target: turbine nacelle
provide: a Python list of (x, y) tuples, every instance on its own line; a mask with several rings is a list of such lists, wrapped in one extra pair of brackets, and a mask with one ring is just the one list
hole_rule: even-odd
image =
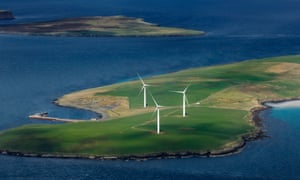
[(155, 104), (156, 109), (157, 109), (159, 108), (164, 106), (159, 105), (155, 99), (151, 93), (151, 95), (152, 99)]
[(144, 81), (139, 74), (138, 72), (137, 75), (140, 80), (142, 84), (142, 87), (148, 87), (152, 85), (150, 85), (145, 83)]
[(186, 103), (189, 104), (188, 101), (187, 96), (186, 98), (186, 93), (190, 85), (190, 84), (182, 91), (170, 91), (176, 93), (183, 94), (183, 106), (182, 104), (183, 110), (183, 117), (187, 116), (186, 115)]
[(145, 83), (144, 81), (138, 73), (137, 74), (137, 75), (140, 80), (142, 84), (141, 91), (140, 89), (139, 96), (143, 91), (144, 93), (144, 105), (143, 105), (145, 109), (147, 106), (147, 87), (152, 86), (150, 85)]
[(154, 112), (156, 112), (156, 111), (161, 109), (162, 108), (166, 106), (157, 105), (159, 106), (156, 106), (156, 107)]
[(152, 85), (146, 84), (142, 84), (142, 89), (146, 88), (151, 86)]
[(169, 91), (171, 92), (183, 94), (186, 94), (187, 91), (190, 86), (190, 84), (182, 91)]
[(156, 112), (157, 114), (157, 134), (161, 133), (160, 132), (160, 108), (165, 107), (160, 105), (159, 105), (155, 99), (151, 93), (151, 95), (152, 99), (155, 104), (155, 108), (156, 106), (154, 113)]

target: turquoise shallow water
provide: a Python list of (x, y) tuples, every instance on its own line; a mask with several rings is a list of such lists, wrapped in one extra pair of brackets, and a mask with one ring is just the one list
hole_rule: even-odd
[[(220, 0), (190, 0), (186, 1), (176, 0), (172, 1), (162, 0), (145, 1), (131, 0), (117, 0), (113, 1), (103, 0), (76, 0), (72, 1), (58, 0), (46, 1), (28, 0), (2, 1), (2, 8), (13, 10), (17, 18), (14, 22), (20, 23), (69, 17), (93, 15), (114, 15), (119, 14), (144, 18), (148, 21), (165, 25), (197, 29), (206, 31), (207, 35), (203, 37), (128, 38), (60, 38), (32, 36), (0, 35), (0, 129), (4, 130), (25, 124), (40, 123), (26, 118), (29, 114), (41, 111), (47, 111), (54, 116), (86, 118), (95, 117), (93, 113), (57, 107), (51, 103), (56, 98), (66, 93), (82, 89), (124, 81), (129, 79), (136, 78), (136, 72), (146, 76), (170, 72), (188, 68), (228, 63), (258, 58), (294, 54), (300, 54), (300, 37), (299, 16), (300, 2), (292, 0), (256, 0), (247, 2), (236, 0), (229, 0), (225, 3)], [(57, 179), (179, 179), (187, 178), (234, 179), (246, 178), (293, 179), (300, 178), (299, 136), (299, 108), (283, 109), (279, 108), (265, 111), (260, 115), (265, 119), (264, 128), (270, 137), (265, 139), (249, 143), (242, 153), (228, 157), (207, 159), (200, 158), (162, 160), (156, 160), (144, 162), (101, 161), (27, 158), (4, 156), (0, 156), (0, 178)], [(1, 23), (12, 23), (6, 21)]]
[(290, 126), (296, 131), (300, 131), (300, 115), (299, 113), (300, 109), (295, 107), (291, 108), (277, 108), (272, 111), (271, 117), (280, 119), (281, 120), (285, 122)]

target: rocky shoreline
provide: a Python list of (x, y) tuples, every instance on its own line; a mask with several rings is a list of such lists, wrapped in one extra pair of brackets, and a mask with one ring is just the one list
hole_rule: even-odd
[(25, 157), (47, 158), (51, 158), (74, 159), (80, 159), (103, 160), (121, 160), (128, 161), (126, 160), (142, 161), (158, 159), (171, 159), (199, 157), (217, 157), (226, 156), (234, 154), (241, 152), (242, 148), (245, 146), (247, 141), (253, 140), (254, 136), (250, 136), (252, 137), (242, 137), (243, 141), (235, 146), (233, 147), (220, 150), (200, 152), (195, 152), (191, 151), (174, 153), (164, 152), (158, 153), (154, 153), (142, 155), (134, 155), (114, 156), (110, 156), (88, 155), (69, 154), (57, 153), (29, 153), (18, 151), (16, 151), (0, 150), (1, 155), (7, 155)]
[(262, 129), (262, 123), (263, 119), (259, 117), (260, 112), (273, 107), (265, 105), (270, 102), (275, 103), (283, 102), (287, 101), (300, 100), (300, 98), (293, 98), (291, 99), (286, 99), (265, 101), (261, 102), (262, 107), (256, 107), (251, 110), (252, 117), (252, 121), (257, 128), (257, 129), (250, 133), (241, 137), (241, 142), (226, 148), (222, 149), (209, 151), (199, 152), (188, 151), (184, 152), (170, 153), (169, 152), (153, 153), (141, 155), (135, 155), (113, 156), (87, 155), (77, 154), (50, 153), (35, 153), (16, 151), (0, 150), (1, 155), (7, 155), (25, 157), (50, 158), (75, 159), (79, 159), (102, 160), (122, 160), (126, 161), (131, 160), (138, 161), (142, 161), (158, 159), (165, 159), (184, 158), (201, 157), (205, 158), (214, 157), (220, 157), (227, 156), (235, 154), (240, 153), (247, 143), (248, 142), (268, 137)]
[(76, 109), (79, 110), (83, 110), (93, 113), (97, 114), (97, 119), (99, 118), (100, 121), (103, 121), (108, 120), (109, 116), (104, 112), (103, 111), (99, 112), (93, 111), (89, 109), (85, 109), (74, 106), (75, 107), (71, 106), (73, 107), (67, 106), (65, 106), (58, 103), (58, 99), (55, 99), (51, 102), (55, 105), (59, 107), (68, 108)]
[(260, 138), (265, 137), (261, 130), (259, 133), (248, 136), (243, 136), (241, 142), (232, 147), (219, 150), (200, 152), (195, 152), (191, 151), (174, 153), (165, 152), (148, 154), (142, 155), (133, 155), (115, 156), (111, 156), (89, 155), (68, 154), (58, 153), (29, 153), (18, 151), (0, 150), (1, 155), (7, 155), (23, 157), (49, 158), (73, 159), (79, 159), (102, 160), (119, 160), (130, 161), (128, 160), (135, 161), (143, 161), (159, 159), (177, 159), (184, 158), (201, 157), (205, 158), (214, 157), (220, 157), (232, 155), (241, 152), (243, 148), (246, 144), (246, 142), (255, 140)]

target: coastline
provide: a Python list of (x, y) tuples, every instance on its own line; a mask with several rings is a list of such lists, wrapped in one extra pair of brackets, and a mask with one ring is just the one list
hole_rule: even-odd
[(79, 107), (75, 106), (71, 106), (63, 105), (59, 103), (59, 99), (55, 99), (51, 102), (54, 104), (59, 107), (70, 108), (81, 110), (84, 110), (89, 112), (96, 113), (100, 119), (97, 121), (104, 121), (109, 120), (110, 116), (108, 114), (103, 111), (99, 110), (98, 111), (94, 111), (90, 109), (86, 109)]
[(194, 157), (212, 158), (228, 156), (242, 152), (242, 149), (246, 146), (246, 142), (255, 140), (261, 137), (259, 136), (243, 136), (242, 141), (231, 148), (227, 148), (220, 150), (207, 151), (199, 152), (192, 151), (176, 152), (167, 152), (153, 153), (138, 155), (109, 156), (92, 155), (75, 154), (53, 153), (37, 153), (17, 151), (0, 150), (0, 155), (6, 155), (24, 157), (49, 158), (72, 159), (79, 159), (102, 160), (120, 160), (127, 161), (131, 160), (136, 161), (145, 161), (149, 160), (168, 159), (192, 158)]
[[(253, 108), (250, 110), (252, 118), (251, 119), (257, 129), (250, 133), (245, 135), (241, 136), (241, 142), (236, 143), (229, 148), (227, 148), (216, 150), (198, 152), (192, 151), (177, 152), (175, 153), (171, 152), (171, 153), (167, 152), (153, 153), (138, 155), (110, 156), (92, 155), (75, 154), (53, 153), (37, 153), (17, 151), (0, 150), (0, 155), (6, 155), (24, 157), (49, 158), (72, 159), (79, 159), (100, 160), (104, 161), (105, 160), (120, 160), (127, 161), (131, 160), (136, 161), (143, 161), (159, 159), (174, 159), (199, 157), (206, 158), (211, 158), (224, 157), (236, 154), (241, 153), (243, 149), (247, 144), (249, 142), (261, 139), (268, 137), (266, 132), (262, 130), (263, 123), (263, 119), (258, 115), (263, 111), (272, 108), (271, 106), (267, 106), (266, 103), (271, 103), (269, 102), (276, 103), (287, 102), (291, 101), (300, 100), (300, 98), (289, 98), (291, 99), (286, 99), (263, 101), (259, 103), (263, 106)], [(64, 107), (64, 106), (58, 104), (54, 102), (56, 105)], [(70, 108), (76, 108), (75, 106)]]
[(296, 98), (289, 100), (277, 101), (273, 101), (265, 102), (264, 105), (265, 106), (273, 108), (286, 108), (299, 107), (300, 105), (300, 98)]
[(153, 37), (176, 36), (201, 36), (205, 34), (205, 31), (194, 30), (172, 27), (165, 27), (155, 24), (147, 22), (140, 18), (136, 18), (123, 16), (91, 16), (87, 17), (68, 18), (42, 22), (18, 24), (0, 25), (0, 34), (10, 34), (31, 35), (46, 36), (69, 37)]
[[(164, 140), (165, 144), (179, 137), (178, 132), (194, 131), (197, 135), (201, 136), (202, 132), (207, 127), (199, 124), (198, 119), (204, 117), (202, 124), (209, 123), (213, 120), (226, 124), (233, 121), (235, 126), (227, 128), (223, 126), (215, 128), (209, 128), (210, 132), (218, 132), (223, 135), (231, 135), (223, 141), (212, 133), (210, 137), (216, 137), (216, 142), (199, 142), (188, 134), (181, 137), (181, 141), (191, 141), (191, 145), (196, 142), (191, 149), (188, 143), (183, 144), (175, 144), (170, 148), (145, 148), (142, 136), (132, 139), (127, 137), (135, 137), (139, 133), (155, 133), (151, 128), (135, 128), (147, 126), (149, 122), (155, 125), (155, 121), (145, 121), (144, 116), (151, 112), (152, 108), (135, 108), (140, 106), (137, 102), (137, 97), (129, 94), (137, 89), (138, 81), (129, 82), (79, 91), (63, 96), (53, 102), (59, 106), (88, 110), (99, 113), (107, 113), (110, 119), (119, 119), (125, 121), (112, 121), (104, 123), (63, 126), (55, 127), (63, 131), (86, 127), (84, 133), (78, 133), (80, 141), (76, 141), (75, 150), (68, 150), (69, 146), (49, 151), (33, 146), (41, 142), (38, 138), (43, 138), (51, 143), (53, 138), (57, 136), (57, 131), (53, 131), (53, 127), (43, 127), (51, 133), (45, 137), (33, 127), (22, 127), (2, 133), (2, 144), (0, 153), (21, 156), (65, 158), (73, 158), (107, 160), (107, 159), (138, 160), (176, 158), (199, 157), (214, 157), (227, 156), (241, 152), (247, 142), (267, 137), (267, 131), (263, 128), (263, 119), (260, 115), (261, 111), (271, 108), (270, 103), (299, 100), (299, 91), (294, 84), (299, 82), (297, 77), (300, 69), (300, 64), (276, 60), (266, 61), (258, 72), (257, 67), (257, 61), (248, 61), (239, 64), (177, 72), (177, 74), (172, 74), (173, 79), (166, 75), (146, 82), (164, 82), (184, 80), (192, 74), (212, 74), (208, 72), (217, 72), (220, 73), (204, 81), (210, 85), (203, 89), (211, 94), (201, 101), (201, 117), (196, 106), (190, 109), (190, 113), (196, 115), (188, 117), (191, 125), (181, 129), (183, 123), (175, 122), (179, 129), (169, 128), (169, 132), (173, 133)], [(173, 124), (178, 118), (175, 111), (166, 111), (167, 117), (165, 122)], [(28, 148), (28, 142), (18, 141), (28, 137), (25, 130), (31, 130), (30, 136), (35, 135), (39, 137), (29, 142), (33, 148)], [(65, 142), (73, 141), (73, 136), (69, 135), (59, 140), (58, 144), (66, 145)], [(220, 77), (225, 73), (229, 74), (226, 81), (212, 81), (209, 79)], [(232, 71), (247, 65), (251, 68), (246, 72)], [(112, 147), (111, 143), (120, 143), (117, 150), (106, 152)], [(172, 95), (165, 91), (159, 90), (160, 95), (172, 98)], [(127, 149), (125, 142), (134, 144), (135, 150)], [(281, 68), (289, 68), (289, 73), (281, 74)], [(91, 134), (103, 137), (103, 139), (91, 138)], [(281, 84), (284, 79), (290, 79), (289, 84)], [(219, 88), (215, 90), (208, 88), (217, 84)], [(200, 100), (198, 92), (194, 92), (194, 97)], [(162, 138), (157, 138), (149, 143), (156, 143)], [(78, 149), (83, 146), (94, 150)], [(238, 83), (237, 85), (227, 84), (232, 81)], [(295, 61), (298, 59), (288, 58), (288, 61)], [(195, 124), (199, 125), (195, 128), (188, 128)], [(218, 115), (212, 115), (212, 109)], [(114, 136), (115, 135), (119, 138), (105, 138)], [(200, 87), (200, 83), (192, 88)], [(277, 93), (274, 88), (281, 90)], [(176, 79), (177, 75), (183, 79)], [(53, 142), (50, 146), (57, 146)], [(237, 130), (232, 133), (232, 128)], [(253, 80), (249, 84), (248, 79)], [(114, 89), (120, 89), (116, 93)], [(133, 103), (129, 103), (130, 97)], [(16, 142), (10, 140), (16, 138)], [(253, 76), (253, 71), (257, 73)], [(268, 84), (271, 80), (273, 84)], [(207, 84), (203, 83), (201, 87)], [(117, 129), (109, 129), (115, 127)]]

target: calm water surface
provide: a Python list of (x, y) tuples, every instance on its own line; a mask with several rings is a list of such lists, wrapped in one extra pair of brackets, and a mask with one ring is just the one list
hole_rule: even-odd
[[(50, 102), (66, 93), (82, 89), (115, 83), (136, 77), (136, 72), (146, 75), (160, 74), (193, 67), (221, 64), (251, 59), (300, 53), (300, 2), (295, 0), (257, 0), (251, 1), (229, 0), (225, 2), (220, 0), (195, 0), (179, 1), (156, 0), (150, 1), (126, 0), (75, 0), (71, 1), (59, 0), (46, 1), (28, 0), (3, 1), (1, 8), (12, 10), (17, 19), (12, 22), (1, 22), (1, 24), (12, 23), (20, 23), (71, 17), (95, 15), (124, 15), (145, 18), (147, 21), (163, 25), (197, 29), (206, 31), (207, 35), (203, 37), (126, 38), (61, 38), (32, 36), (0, 35), (0, 131), (26, 124), (42, 122), (28, 120), (25, 116), (40, 111), (47, 111), (55, 116), (79, 118), (91, 118), (97, 115), (89, 112), (57, 107)], [(299, 135), (299, 109), (295, 108), (267, 110), (261, 114), (265, 119), (265, 126), (270, 138), (250, 143), (242, 153), (229, 157), (208, 159), (202, 158), (163, 160), (140, 162), (72, 160), (27, 158), (0, 156), (0, 178), (48, 178), (87, 179), (96, 178), (117, 179), (121, 178), (134, 179), (181, 179), (185, 177), (194, 178), (230, 179), (249, 178), (292, 179), (300, 178)]]

